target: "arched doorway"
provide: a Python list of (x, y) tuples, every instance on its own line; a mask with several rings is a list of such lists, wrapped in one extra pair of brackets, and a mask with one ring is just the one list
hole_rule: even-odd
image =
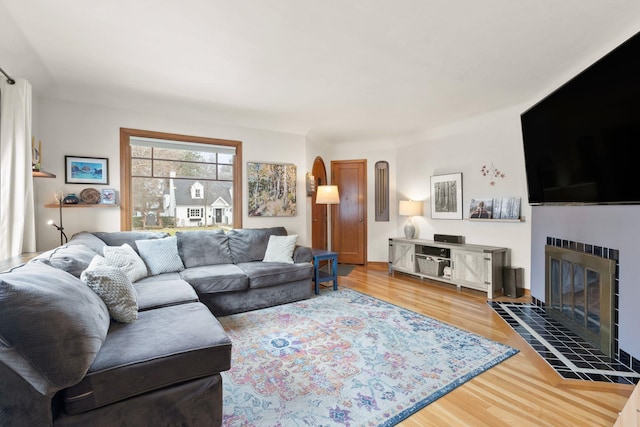
[[(328, 248), (328, 220), (327, 205), (317, 204), (315, 202), (315, 191), (312, 197), (312, 247), (327, 250)], [(314, 177), (316, 186), (321, 185), (328, 185), (325, 165), (323, 159), (318, 155), (313, 162), (312, 173)]]

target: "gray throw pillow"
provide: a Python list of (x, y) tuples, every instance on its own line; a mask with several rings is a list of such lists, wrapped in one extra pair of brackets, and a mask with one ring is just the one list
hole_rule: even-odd
[(178, 252), (177, 239), (174, 235), (163, 239), (138, 240), (136, 243), (140, 256), (145, 263), (151, 275), (157, 275), (163, 273), (184, 271), (184, 266)]
[(107, 246), (103, 248), (104, 257), (110, 265), (121, 268), (126, 274), (130, 281), (134, 282), (147, 276), (147, 268), (144, 262), (131, 246), (125, 243), (121, 246)]
[(87, 269), (81, 275), (81, 280), (99, 296), (103, 300), (106, 305), (111, 318), (119, 322), (127, 323), (131, 323), (137, 320), (138, 313), (137, 296), (136, 292), (131, 282), (123, 270), (117, 267), (109, 265), (105, 265), (101, 256), (97, 255)]

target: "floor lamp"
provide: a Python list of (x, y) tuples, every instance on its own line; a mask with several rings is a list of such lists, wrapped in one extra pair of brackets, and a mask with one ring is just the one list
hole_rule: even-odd
[[(68, 242), (68, 240), (67, 236), (64, 231), (64, 229), (62, 223), (62, 202), (63, 204), (62, 198), (58, 198), (57, 194), (55, 199), (58, 199), (59, 207), (59, 221), (60, 225), (59, 226), (52, 220), (48, 220), (48, 225), (54, 226), (60, 233), (60, 245), (64, 245), (63, 244)], [(64, 238), (64, 243), (63, 241)]]
[[(316, 191), (316, 204), (324, 204), (326, 205), (339, 204), (340, 202), (338, 187), (335, 185), (318, 185)], [(327, 206), (327, 214), (329, 211), (329, 206)], [(329, 245), (329, 249), (331, 249), (331, 245)]]

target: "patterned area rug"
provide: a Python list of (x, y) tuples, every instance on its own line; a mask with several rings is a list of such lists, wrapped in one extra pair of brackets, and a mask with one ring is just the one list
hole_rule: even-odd
[(233, 343), (231, 370), (223, 373), (224, 426), (392, 426), (479, 374), (515, 354), (518, 350), (349, 289), (336, 291), (326, 290), (320, 295), (305, 301), (219, 318)]

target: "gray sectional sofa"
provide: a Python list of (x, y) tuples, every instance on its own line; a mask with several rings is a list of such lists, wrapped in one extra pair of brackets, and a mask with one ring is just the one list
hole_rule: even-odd
[[(159, 232), (84, 232), (76, 234), (69, 243), (42, 254), (29, 262), (0, 274), (0, 426), (216, 426), (222, 423), (222, 372), (230, 368), (232, 344), (215, 317), (310, 298), (313, 271), (311, 249), (297, 245), (291, 249), (292, 240), (283, 227), (260, 229), (238, 229), (227, 231), (184, 231), (172, 237)], [(135, 263), (114, 266), (127, 251), (135, 252)], [(117, 322), (113, 316), (124, 311), (134, 318)], [(293, 252), (280, 256), (280, 247)], [(143, 261), (147, 271), (140, 271), (139, 260)], [(286, 246), (271, 245), (278, 241)]]

